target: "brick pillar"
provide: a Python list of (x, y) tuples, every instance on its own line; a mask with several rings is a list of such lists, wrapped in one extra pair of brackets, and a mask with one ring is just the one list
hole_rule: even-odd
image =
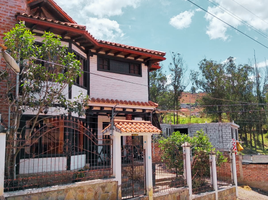
[[(0, 3), (0, 25), (1, 23), (0, 30), (0, 44), (3, 44), (3, 40), (4, 34), (14, 27), (16, 23), (18, 23), (19, 22), (15, 19), (15, 15), (17, 12), (24, 13), (28, 13), (27, 2), (26, 0), (1, 0)], [(7, 125), (8, 117), (8, 109), (7, 102), (2, 100), (4, 100), (5, 99), (0, 99), (1, 103), (2, 101), (2, 105), (0, 108), (0, 114), (2, 114), (2, 118), (5, 126)], [(3, 80), (0, 83), (0, 96), (4, 94), (6, 94), (6, 84)], [(1, 71), (6, 68), (6, 64), (1, 54), (0, 57), (0, 71)], [(16, 74), (14, 73), (10, 70), (9, 73), (10, 71), (11, 78), (8, 79), (13, 81), (15, 86), (16, 80)]]

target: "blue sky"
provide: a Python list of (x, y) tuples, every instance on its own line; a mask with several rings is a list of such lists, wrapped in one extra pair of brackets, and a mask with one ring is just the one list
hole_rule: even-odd
[[(230, 56), (236, 58), (236, 64), (254, 64), (254, 50), (259, 67), (264, 67), (268, 56), (268, 49), (264, 47), (235, 30), (229, 27), (186, 0), (79, 0), (74, 0), (70, 1), (62, 0), (54, 0), (78, 23), (87, 26), (87, 30), (96, 38), (125, 44), (154, 50), (158, 50), (166, 52), (166, 61), (162, 62), (164, 70), (167, 71), (171, 58), (171, 52), (179, 53), (182, 55), (189, 74), (190, 70), (198, 70), (198, 64), (203, 58), (211, 59), (222, 62)], [(268, 23), (267, 0), (192, 0), (192, 1), (215, 15), (256, 40), (264, 45), (268, 46)]]

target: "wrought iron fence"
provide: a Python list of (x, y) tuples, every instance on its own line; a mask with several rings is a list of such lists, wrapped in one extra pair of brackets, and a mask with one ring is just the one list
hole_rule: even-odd
[(175, 163), (174, 163), (169, 159), (162, 159), (161, 161), (155, 162), (153, 164), (153, 189), (154, 193), (158, 193), (165, 192), (176, 189), (177, 188), (186, 186), (186, 182), (184, 172), (183, 156), (183, 152), (181, 151), (182, 152), (177, 152), (176, 159)]
[(196, 194), (202, 193), (205, 192), (213, 191), (211, 176), (211, 164), (208, 153), (204, 151), (196, 151), (193, 153), (192, 160), (192, 169), (191, 167), (192, 173), (192, 185), (193, 193)]
[(226, 162), (220, 163), (217, 167), (217, 180), (218, 188), (221, 189), (222, 189), (233, 184), (232, 171), (232, 160), (230, 159), (230, 155), (226, 154), (225, 153)]
[(90, 127), (83, 122), (71, 117), (65, 117), (63, 116), (59, 117), (42, 119), (34, 125), (26, 121), (26, 125), (21, 130), (20, 134), (16, 135), (15, 141), (12, 137), (7, 140), (6, 149), (4, 191), (11, 191), (22, 190), (28, 188), (33, 188), (64, 184), (80, 181), (103, 178), (109, 178), (112, 174), (112, 140), (108, 138), (97, 138), (97, 131)]
[[(147, 193), (146, 192), (146, 164), (144, 159), (145, 151), (142, 146), (142, 142), (132, 143), (133, 139), (132, 138), (131, 144), (123, 145), (122, 150), (122, 176), (122, 186), (121, 184), (122, 192), (122, 199), (127, 199), (142, 196)], [(126, 137), (130, 137), (132, 136), (128, 136)], [(138, 137), (140, 136), (136, 136), (136, 138)]]

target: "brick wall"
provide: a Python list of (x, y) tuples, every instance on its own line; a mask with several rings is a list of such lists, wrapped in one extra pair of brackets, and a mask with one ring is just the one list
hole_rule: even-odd
[[(26, 0), (1, 0), (0, 3), (0, 25), (1, 23), (0, 30), (0, 44), (4, 43), (3, 42), (4, 33), (7, 32), (14, 27), (15, 24), (18, 23), (15, 18), (15, 14), (18, 12), (28, 12), (28, 10)], [(3, 80), (0, 82), (0, 102), (1, 100), (0, 109), (0, 113), (2, 114), (2, 118), (5, 124), (7, 124), (8, 114), (8, 110), (7, 103), (3, 101), (3, 97), (1, 97), (1, 96), (5, 94), (6, 92), (5, 87), (6, 89), (6, 84)], [(2, 55), (0, 55), (0, 71), (4, 69), (6, 65), (3, 58), (2, 59)], [(15, 76), (14, 72), (10, 71), (9, 71), (11, 76), (9, 80), (10, 80), (15, 83)]]
[(152, 150), (152, 162), (155, 163), (160, 162), (161, 160), (161, 150), (158, 143), (152, 143), (152, 148), (151, 146)]
[[(242, 161), (242, 155), (237, 155), (236, 158), (236, 164), (237, 174), (238, 184), (245, 185), (243, 184), (248, 185), (251, 187), (257, 188), (266, 191), (268, 191), (268, 164), (243, 164)], [(231, 164), (227, 163), (222, 165), (222, 169), (223, 167), (226, 172), (226, 176), (230, 176), (230, 165)]]
[(242, 164), (242, 156), (240, 155), (238, 156), (236, 156), (236, 163), (237, 171), (238, 183), (241, 184), (249, 185), (250, 187), (254, 187), (265, 191), (268, 192), (268, 165), (267, 163), (263, 164)]
[(97, 56), (95, 55), (92, 57), (90, 57), (90, 72), (92, 73), (90, 76), (90, 97), (101, 98), (115, 99), (124, 100), (139, 101), (148, 102), (148, 76), (147, 67), (142, 63), (142, 77), (128, 75), (98, 71), (97, 68)]

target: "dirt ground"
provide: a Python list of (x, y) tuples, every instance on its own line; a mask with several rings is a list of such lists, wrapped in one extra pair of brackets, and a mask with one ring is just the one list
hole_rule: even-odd
[(238, 200), (268, 200), (268, 193), (264, 193), (257, 190), (252, 189), (248, 186), (239, 186), (238, 189)]

